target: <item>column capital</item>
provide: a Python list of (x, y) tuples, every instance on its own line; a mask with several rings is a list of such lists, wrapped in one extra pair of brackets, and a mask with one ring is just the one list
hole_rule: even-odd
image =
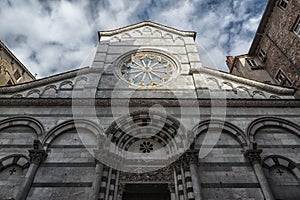
[(252, 164), (260, 163), (261, 162), (261, 158), (260, 154), (262, 153), (262, 149), (258, 149), (257, 147), (257, 143), (255, 142), (253, 142), (252, 145), (252, 149), (248, 149), (244, 154), (244, 155), (250, 162)]
[(259, 163), (261, 162), (261, 158), (260, 154), (262, 153), (262, 149), (248, 149), (250, 150), (246, 150), (246, 153), (245, 151), (244, 156), (248, 159), (250, 163), (255, 164), (255, 163)]
[(188, 151), (190, 152), (186, 152), (184, 155), (184, 159), (190, 164), (198, 164), (198, 152), (194, 151)]
[(47, 156), (47, 154), (45, 150), (41, 150), (31, 149), (33, 150), (29, 150), (29, 155), (31, 163), (37, 164), (38, 165), (42, 162), (44, 161)]

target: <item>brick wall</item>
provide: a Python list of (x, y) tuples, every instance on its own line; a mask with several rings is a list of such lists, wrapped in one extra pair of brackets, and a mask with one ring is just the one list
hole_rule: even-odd
[(265, 61), (265, 67), (266, 69), (275, 80), (276, 76), (280, 70), (285, 74), (294, 87), (300, 85), (300, 58), (299, 54), (300, 44), (300, 38), (296, 36), (297, 35), (291, 31), (295, 23), (300, 12), (300, 6), (299, 1), (295, 0), (290, 1), (285, 10), (281, 8), (276, 4), (274, 8), (268, 23), (265, 30), (264, 35), (261, 40), (258, 47), (257, 46), (256, 54), (258, 54), (261, 47), (266, 53), (267, 57)]

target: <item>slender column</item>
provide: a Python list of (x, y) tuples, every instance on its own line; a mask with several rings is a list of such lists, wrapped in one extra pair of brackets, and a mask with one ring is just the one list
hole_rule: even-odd
[(260, 154), (262, 153), (262, 149), (257, 149), (257, 145), (255, 144), (254, 144), (252, 149), (247, 150), (244, 154), (245, 156), (253, 166), (254, 171), (261, 187), (265, 200), (274, 200), (274, 198), (266, 178), (263, 172), (261, 164), (261, 159)]
[(169, 182), (168, 187), (170, 194), (170, 196), (171, 200), (176, 200), (175, 189), (175, 185), (171, 183), (170, 184)]
[(120, 183), (118, 187), (118, 189), (117, 200), (122, 200), (123, 199), (123, 195), (125, 188), (125, 184), (124, 183)]
[(42, 145), (41, 145), (40, 141), (36, 140), (34, 142), (34, 149), (29, 150), (30, 164), (29, 168), (26, 174), (24, 183), (23, 183), (21, 188), (17, 195), (16, 200), (25, 200), (27, 197), (34, 179), (37, 171), (40, 165), (45, 159), (47, 156), (47, 155), (46, 151), (42, 149)]
[(95, 178), (92, 186), (92, 190), (91, 194), (89, 198), (91, 200), (98, 200), (99, 196), (100, 190), (101, 181), (103, 172), (103, 164), (98, 161), (95, 162), (97, 162), (95, 170)]
[(179, 200), (179, 191), (178, 186), (177, 175), (177, 171), (176, 166), (174, 166), (173, 171), (174, 175), (174, 179), (175, 191), (175, 199), (178, 200)]
[(195, 200), (201, 200), (201, 185), (198, 172), (198, 154), (194, 153), (192, 153), (187, 155), (189, 159), (189, 164), (191, 175), (192, 182), (194, 194), (195, 196)]
[(181, 175), (183, 190), (184, 198), (187, 199), (188, 199), (187, 188), (186, 184), (185, 171), (183, 167), (183, 164), (180, 165)]
[(112, 169), (110, 166), (109, 170), (107, 182), (105, 196), (105, 200), (109, 200), (109, 196), (110, 186), (111, 182), (110, 184), (111, 181)]
[(119, 188), (118, 190), (119, 185), (119, 181), (120, 171), (117, 171), (116, 175), (116, 179), (114, 191), (114, 200), (118, 200), (118, 194)]

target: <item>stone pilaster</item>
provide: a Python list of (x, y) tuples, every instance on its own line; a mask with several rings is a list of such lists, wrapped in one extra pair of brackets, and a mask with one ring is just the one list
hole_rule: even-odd
[(249, 161), (253, 166), (255, 173), (260, 185), (264, 196), (266, 200), (274, 200), (274, 198), (266, 178), (263, 172), (261, 164), (261, 158), (260, 154), (262, 153), (262, 149), (257, 149), (257, 146), (255, 142), (253, 145), (253, 149), (250, 149), (245, 152), (244, 155)]

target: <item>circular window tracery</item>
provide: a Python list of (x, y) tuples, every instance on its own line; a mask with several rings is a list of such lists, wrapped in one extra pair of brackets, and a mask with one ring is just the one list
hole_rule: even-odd
[(123, 61), (120, 66), (119, 71), (119, 76), (123, 79), (128, 82), (132, 85), (146, 87), (150, 87), (162, 85), (164, 83), (165, 83), (175, 76), (177, 71), (175, 63), (171, 59), (164, 55), (152, 52), (140, 52), (132, 54)]
[(153, 151), (153, 144), (152, 143), (148, 141), (145, 141), (141, 143), (140, 146), (140, 151), (143, 153), (149, 153)]

